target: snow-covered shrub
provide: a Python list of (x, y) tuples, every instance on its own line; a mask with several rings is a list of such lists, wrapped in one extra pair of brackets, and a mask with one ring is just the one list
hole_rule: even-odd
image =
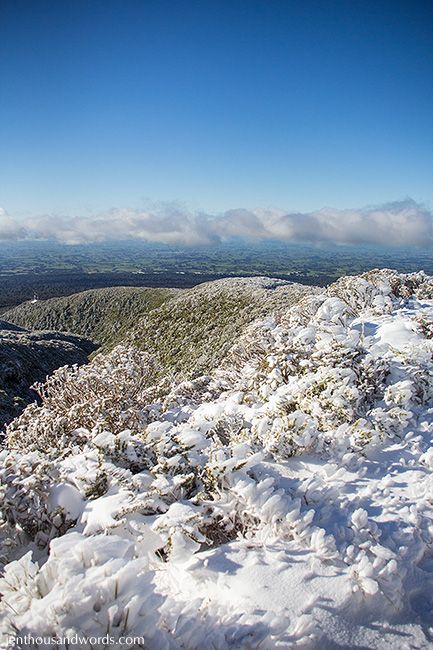
[[(427, 327), (419, 327), (415, 320), (433, 321), (431, 279), (421, 274), (402, 275), (386, 270), (341, 280), (321, 294), (307, 297), (285, 314), (255, 323), (234, 346), (222, 367), (211, 374), (172, 386), (170, 380), (153, 384), (153, 362), (144, 354), (123, 347), (81, 369), (62, 370), (41, 389), (42, 406), (32, 406), (9, 427), (8, 449), (2, 452), (0, 476), (0, 536), (3, 542), (3, 563), (25, 558), (5, 568), (3, 615), (11, 628), (49, 631), (115, 625), (138, 633), (146, 624), (153, 643), (177, 643), (193, 650), (206, 642), (208, 626), (219, 627), (216, 648), (230, 648), (229, 614), (212, 611), (214, 591), (193, 606), (187, 605), (195, 586), (178, 576), (193, 576), (202, 559), (235, 547), (246, 554), (252, 549), (269, 549), (283, 566), (300, 563), (307, 573), (332, 571), (345, 577), (348, 596), (359, 608), (365, 600), (375, 604), (381, 599), (398, 612), (425, 562), (429, 566), (433, 532), (431, 484), (433, 417), (433, 344)], [(245, 626), (240, 648), (256, 647), (271, 631)], [(62, 574), (72, 581), (72, 595), (83, 591), (86, 609), (70, 601)], [(291, 647), (280, 626), (267, 647)], [(152, 612), (138, 608), (142, 587), (153, 605)], [(136, 608), (127, 622), (118, 612), (126, 603), (127, 598)], [(124, 577), (125, 591), (113, 593), (112, 584)], [(81, 553), (66, 557), (74, 542)], [(25, 553), (34, 551), (34, 565)], [(421, 303), (412, 292), (424, 294)], [(204, 579), (213, 585), (214, 573)], [(254, 628), (254, 643), (247, 635)], [(40, 619), (42, 608), (49, 614)], [(100, 545), (106, 556), (98, 556)]]
[(9, 447), (25, 449), (39, 449), (46, 450), (51, 447), (63, 448), (72, 445), (81, 443), (83, 429), (99, 432), (105, 429), (115, 433), (128, 429), (142, 429), (147, 420), (148, 414), (145, 408), (155, 395), (152, 387), (157, 369), (154, 359), (145, 353), (131, 347), (117, 346), (109, 355), (97, 355), (91, 364), (84, 366), (63, 367), (55, 371), (45, 382), (34, 386), (42, 401), (42, 406), (32, 405), (7, 428), (7, 443)]
[[(136, 557), (133, 543), (114, 536), (101, 535), (91, 538), (73, 533), (52, 542), (50, 558), (41, 569), (31, 561), (29, 553), (19, 560), (9, 564), (0, 583), (3, 605), (14, 613), (13, 622), (10, 617), (3, 619), (3, 634), (12, 637), (31, 631), (33, 635), (48, 638), (58, 636), (70, 636), (111, 638), (110, 647), (119, 648), (123, 647), (132, 648), (135, 644), (126, 645), (121, 641), (122, 637), (142, 637), (146, 646), (168, 650), (175, 646), (168, 633), (159, 628), (160, 616), (158, 609), (162, 599), (156, 594), (146, 559)], [(90, 650), (94, 647), (90, 641), (79, 646), (84, 650)], [(50, 648), (49, 642), (39, 648)]]
[(394, 305), (398, 304), (402, 300), (406, 300), (416, 295), (419, 299), (427, 298), (432, 300), (433, 294), (433, 283), (432, 278), (421, 271), (416, 273), (402, 274), (390, 269), (375, 269), (358, 276), (346, 276), (341, 278), (328, 289), (328, 295), (337, 296), (341, 299), (356, 312), (361, 309), (369, 309), (380, 314), (389, 313)]
[(179, 561), (189, 560), (192, 554), (199, 549), (206, 539), (199, 529), (203, 524), (203, 516), (200, 508), (192, 505), (180, 502), (176, 502), (169, 507), (166, 513), (160, 516), (156, 521), (152, 529), (160, 535), (164, 544), (163, 550), (166, 555), (170, 555), (172, 560)]
[(424, 316), (421, 316), (414, 319), (424, 337), (429, 339), (433, 339), (433, 322)]

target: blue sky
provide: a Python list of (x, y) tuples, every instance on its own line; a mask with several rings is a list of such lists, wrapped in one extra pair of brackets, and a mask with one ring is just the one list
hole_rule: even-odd
[(39, 213), (86, 214), (115, 207), (141, 208), (151, 201), (177, 201), (197, 210), (220, 211), (240, 207), (277, 207), (287, 210), (308, 211), (330, 206), (342, 209), (410, 198), (433, 206), (433, 63), (432, 4), (424, 1), (374, 0), (223, 1), (109, 0), (69, 1), (0, 0), (0, 204), (14, 217)]

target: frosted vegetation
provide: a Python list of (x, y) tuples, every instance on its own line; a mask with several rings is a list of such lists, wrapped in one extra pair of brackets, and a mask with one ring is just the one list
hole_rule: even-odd
[(253, 322), (210, 373), (180, 383), (161, 371), (153, 354), (122, 344), (83, 367), (62, 368), (37, 387), (43, 403), (29, 406), (7, 429), (7, 448), (1, 454), (0, 485), (2, 563), (0, 624), (5, 639), (19, 632), (40, 635), (143, 635), (146, 649), (257, 648), (427, 648), (432, 646), (433, 582), (433, 279), (422, 273), (404, 275), (384, 270), (341, 279), (322, 294), (308, 295), (283, 313)]
[(305, 295), (318, 289), (286, 281), (261, 277), (251, 278), (231, 278), (201, 284), (189, 290), (116, 287), (87, 291), (64, 298), (57, 298), (35, 303), (25, 303), (5, 313), (3, 317), (10, 322), (32, 329), (51, 329), (70, 332), (91, 338), (98, 343), (103, 351), (110, 351), (117, 344), (125, 342), (158, 357), (160, 377), (170, 372), (182, 378), (190, 378), (212, 370), (220, 363), (236, 338), (242, 334), (246, 326), (259, 317), (283, 312)]
[(158, 307), (167, 299), (177, 294), (178, 289), (130, 287), (111, 287), (99, 289), (93, 289), (68, 296), (43, 300), (25, 302), (3, 314), (3, 319), (32, 330), (51, 330), (74, 333), (86, 337), (107, 348), (114, 345), (150, 311)]

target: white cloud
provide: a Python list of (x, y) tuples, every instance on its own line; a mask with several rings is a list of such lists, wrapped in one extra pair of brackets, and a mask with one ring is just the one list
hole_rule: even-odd
[(326, 208), (311, 213), (286, 213), (280, 210), (259, 210), (233, 209), (221, 215), (188, 212), (175, 207), (166, 207), (151, 212), (131, 209), (116, 209), (88, 217), (61, 217), (50, 215), (34, 217), (23, 222), (14, 221), (5, 211), (0, 209), (0, 239), (51, 239), (70, 244), (88, 243), (113, 240), (134, 239), (178, 245), (206, 245), (237, 237), (246, 239), (320, 243), (412, 245), (428, 247), (433, 246), (433, 216), (428, 209), (412, 200), (408, 199), (375, 207), (341, 210)]
[(7, 213), (5, 209), (0, 207), (0, 240), (17, 240), (22, 239), (26, 237), (26, 232), (25, 228), (16, 221)]

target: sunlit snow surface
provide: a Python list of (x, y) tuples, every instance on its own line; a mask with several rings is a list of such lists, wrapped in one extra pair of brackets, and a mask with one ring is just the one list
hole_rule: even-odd
[[(14, 628), (37, 634), (114, 634), (145, 635), (147, 648), (271, 649), (275, 648), (408, 649), (433, 648), (433, 343), (429, 328), (433, 320), (433, 299), (403, 298), (392, 293), (390, 276), (379, 272), (374, 277), (347, 279), (334, 291), (307, 300), (280, 322), (269, 320), (250, 329), (238, 369), (220, 370), (202, 392), (184, 386), (181, 399), (175, 389), (163, 408), (156, 402), (142, 433), (123, 432), (123, 459), (114, 453), (117, 438), (111, 432), (89, 431), (85, 448), (72, 445), (65, 457), (52, 460), (57, 471), (44, 482), (49, 513), (63, 508), (75, 522), (62, 536), (52, 540), (49, 553), (19, 531), (9, 521), (2, 529), (10, 560), (2, 582), (2, 628), (12, 634)], [(136, 456), (142, 441), (159, 452), (151, 467), (131, 473), (126, 459)], [(90, 499), (86, 489), (103, 464), (108, 478), (102, 494)], [(3, 452), (4, 463), (27, 463), (26, 452)], [(3, 471), (2, 484), (20, 481)], [(252, 351), (258, 341), (262, 351)]]

